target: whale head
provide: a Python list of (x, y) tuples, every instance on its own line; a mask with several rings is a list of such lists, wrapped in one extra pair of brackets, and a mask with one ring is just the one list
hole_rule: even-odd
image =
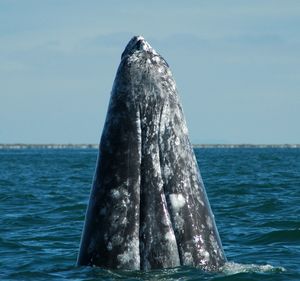
[(123, 52), (121, 56), (121, 59), (126, 58), (124, 57), (131, 56), (133, 53), (138, 52), (145, 52), (150, 53), (154, 55), (159, 55), (142, 36), (134, 36), (128, 43)]

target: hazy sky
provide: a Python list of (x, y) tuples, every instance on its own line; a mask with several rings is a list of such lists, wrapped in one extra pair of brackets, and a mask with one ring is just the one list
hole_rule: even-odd
[(221, 1), (143, 1), (35, 0), (0, 0), (0, 143), (98, 143), (105, 118), (112, 85), (123, 49), (133, 35), (140, 34), (167, 60), (175, 77), (189, 129), (192, 143), (300, 143), (300, 1), (281, 0)]

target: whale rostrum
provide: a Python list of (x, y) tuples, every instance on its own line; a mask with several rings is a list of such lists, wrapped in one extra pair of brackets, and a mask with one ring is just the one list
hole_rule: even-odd
[(208, 271), (217, 270), (225, 263), (226, 259), (192, 147), (188, 137), (188, 131), (180, 102), (178, 97), (176, 85), (167, 62), (140, 36), (134, 36), (123, 51), (113, 86), (107, 115), (100, 142), (98, 158), (83, 231), (77, 265), (90, 265), (104, 268), (142, 270), (176, 267), (182, 265), (198, 267)]

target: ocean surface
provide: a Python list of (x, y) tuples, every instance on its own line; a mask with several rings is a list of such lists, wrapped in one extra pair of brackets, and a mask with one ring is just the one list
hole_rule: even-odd
[(206, 148), (194, 149), (226, 254), (229, 262), (217, 273), (205, 273), (198, 269), (186, 267), (145, 272), (108, 270), (89, 267), (76, 267), (76, 261), (83, 223), (97, 156), (97, 149), (0, 149), (0, 280), (167, 280), (300, 280), (300, 149), (270, 148)]

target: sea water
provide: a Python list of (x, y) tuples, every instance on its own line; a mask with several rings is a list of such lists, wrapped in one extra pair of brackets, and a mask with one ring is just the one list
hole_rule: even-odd
[(76, 261), (97, 155), (97, 149), (28, 149), (0, 149), (0, 280), (185, 280), (300, 280), (300, 149), (268, 148), (223, 148), (195, 149), (197, 159), (216, 221), (228, 262), (218, 273), (206, 273), (198, 269), (186, 267), (145, 272), (139, 271), (129, 271), (107, 270), (93, 267), (76, 267)]

